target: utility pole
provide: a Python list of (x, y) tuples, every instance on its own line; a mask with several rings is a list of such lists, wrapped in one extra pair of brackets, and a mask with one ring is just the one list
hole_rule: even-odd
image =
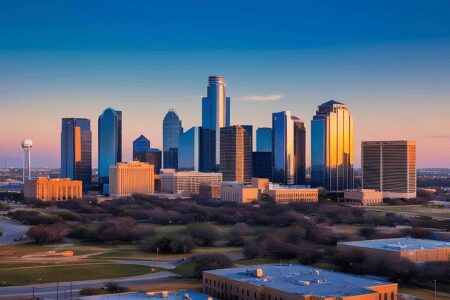
[(70, 299), (72, 299), (72, 283), (70, 283)]
[(57, 289), (56, 294), (57, 292), (56, 297), (57, 300), (60, 298), (58, 298), (59, 296), (59, 283), (57, 283)]
[(33, 285), (32, 290), (32, 299), (34, 300), (35, 296), (35, 288)]
[(436, 298), (437, 296), (437, 282), (438, 281), (434, 280), (435, 293), (434, 294), (434, 300), (438, 299)]

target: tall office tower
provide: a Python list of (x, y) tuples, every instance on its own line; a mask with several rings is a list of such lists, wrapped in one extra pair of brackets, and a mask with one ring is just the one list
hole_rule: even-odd
[(165, 116), (163, 122), (163, 164), (164, 168), (169, 168), (178, 169), (178, 145), (179, 135), (183, 132), (182, 123), (174, 109), (170, 109)]
[(257, 178), (266, 178), (270, 180), (272, 179), (272, 152), (259, 152), (257, 151), (252, 153), (252, 177)]
[(133, 143), (133, 161), (137, 161), (146, 163), (154, 165), (154, 170), (155, 174), (159, 173), (162, 166), (162, 151), (156, 148), (151, 148), (151, 142), (144, 136), (142, 135), (136, 139)]
[(361, 142), (362, 180), (363, 189), (373, 189), (383, 191), (384, 198), (403, 198), (408, 199), (416, 197), (416, 141), (365, 141)]
[(324, 187), (326, 191), (335, 192), (339, 192), (353, 188), (353, 161), (354, 157), (353, 132), (353, 120), (345, 104), (331, 100), (318, 107), (316, 114), (311, 122), (311, 185), (314, 187)]
[(259, 152), (271, 152), (272, 150), (272, 128), (264, 127), (260, 127), (262, 128), (257, 128), (256, 133), (256, 151)]
[(103, 185), (109, 183), (109, 169), (117, 163), (122, 161), (122, 111), (117, 111), (111, 108), (107, 108), (98, 118), (98, 174), (99, 186), (103, 191)]
[(202, 171), (215, 171), (220, 163), (220, 128), (230, 126), (230, 98), (226, 96), (226, 85), (223, 76), (210, 76), (207, 91), (207, 97), (202, 97), (202, 136), (203, 134), (201, 153), (202, 151), (202, 159), (201, 166)]
[(305, 176), (305, 129), (303, 123), (296, 117), (291, 115), (290, 111), (284, 111), (272, 114), (273, 141), (272, 146), (272, 181), (283, 184), (303, 184)]
[(236, 126), (224, 127), (220, 128), (220, 143), (221, 147), (220, 152), (221, 157), (220, 160), (220, 171), (222, 172), (224, 181), (234, 181), (247, 183), (251, 183), (251, 157), (252, 153), (251, 148), (251, 137), (247, 130), (243, 126), (237, 125)]
[(76, 180), (81, 180), (83, 183), (83, 187), (86, 188), (90, 186), (92, 181), (92, 134), (90, 128), (90, 119), (72, 118), (62, 118), (61, 145), (61, 177)]
[(24, 152), (23, 165), (23, 182), (24, 184), (26, 180), (30, 180), (31, 178), (31, 156), (32, 140), (30, 139), (24, 139), (22, 143), (22, 147)]
[(179, 137), (178, 160), (178, 169), (184, 171), (199, 171), (200, 163), (200, 156), (201, 134), (201, 127), (193, 127), (180, 135)]

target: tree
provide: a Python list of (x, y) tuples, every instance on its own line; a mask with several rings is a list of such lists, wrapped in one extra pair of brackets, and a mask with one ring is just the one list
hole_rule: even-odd
[(210, 270), (220, 269), (232, 267), (233, 265), (229, 258), (223, 254), (215, 253), (209, 254), (201, 254), (193, 256), (189, 259), (189, 262), (194, 264), (194, 273), (196, 278), (202, 278), (203, 271)]
[(214, 225), (208, 224), (190, 224), (188, 227), (188, 232), (192, 237), (197, 244), (201, 244), (205, 246), (212, 246), (213, 242), (217, 240), (219, 236), (218, 230), (217, 229)]
[(177, 254), (185, 253), (189, 253), (195, 248), (195, 244), (190, 236), (177, 236), (171, 241), (170, 245), (173, 253), (179, 253)]
[(128, 217), (117, 217), (113, 218), (109, 218), (102, 222), (98, 231), (98, 235), (103, 241), (108, 242), (130, 242), (140, 240), (146, 237), (156, 234), (156, 231), (152, 228), (144, 228), (136, 224), (136, 223), (132, 218)]
[(243, 248), (243, 252), (245, 256), (246, 257), (250, 259), (258, 257), (262, 255), (263, 253), (262, 249), (261, 248), (257, 243), (253, 242), (248, 242), (250, 243), (245, 244)]
[(26, 234), (28, 238), (33, 239), (38, 244), (47, 244), (61, 242), (64, 238), (67, 233), (68, 233), (68, 229), (67, 225), (60, 223), (49, 225), (50, 226), (41, 225), (33, 226), (28, 230)]

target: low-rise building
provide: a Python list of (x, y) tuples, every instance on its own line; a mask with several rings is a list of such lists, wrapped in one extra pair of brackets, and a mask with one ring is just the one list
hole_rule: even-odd
[(358, 249), (371, 256), (388, 257), (396, 259), (404, 258), (416, 263), (444, 261), (450, 261), (450, 242), (424, 239), (417, 239), (406, 237), (408, 238), (379, 239), (373, 240), (346, 242), (338, 242), (338, 248), (344, 250)]
[(383, 203), (383, 192), (374, 190), (372, 189), (355, 189), (353, 190), (346, 190), (344, 193), (344, 201), (350, 204), (357, 205), (365, 206), (378, 205), (382, 205)]
[(259, 201), (259, 192), (258, 188), (250, 187), (252, 186), (247, 186), (242, 183), (238, 182), (222, 182), (221, 200), (224, 201), (234, 202), (242, 204), (255, 202)]
[(222, 184), (218, 182), (202, 182), (201, 184), (200, 182), (199, 193), (199, 198), (205, 200), (220, 200), (221, 196)]
[(66, 178), (62, 179), (56, 178), (39, 177), (39, 178), (28, 180), (26, 180), (24, 188), (24, 198), (32, 198), (39, 199), (43, 201), (62, 201), (67, 200), (80, 199), (83, 197), (82, 190), (82, 181), (77, 180), (73, 180)]
[(147, 292), (142, 291), (138, 292), (132, 292), (111, 294), (107, 294), (91, 296), (80, 297), (77, 299), (88, 300), (162, 300), (160, 299), (169, 300), (216, 300), (209, 296), (195, 291), (189, 290), (180, 290), (176, 291), (169, 291)]
[(128, 162), (129, 163), (122, 162), (110, 167), (109, 176), (109, 194), (114, 197), (123, 196), (134, 194), (154, 194), (154, 166), (150, 164), (136, 161)]
[(251, 181), (251, 186), (255, 188), (257, 188), (261, 190), (265, 190), (269, 188), (269, 183), (270, 185), (269, 179), (265, 178), (252, 178)]
[(310, 188), (305, 186), (287, 185), (269, 184), (268, 189), (264, 192), (267, 196), (278, 204), (303, 203), (309, 203), (318, 202), (318, 189), (314, 188)]
[(316, 300), (322, 299), (331, 300), (397, 300), (398, 284), (375, 279), (320, 269), (297, 264), (291, 265), (272, 264), (274, 265), (251, 266), (207, 271), (203, 272), (203, 279), (202, 284), (203, 292), (213, 297), (226, 300)]
[(199, 195), (200, 191), (200, 184), (203, 182), (214, 182), (218, 183), (222, 182), (222, 173), (206, 173), (194, 171), (183, 171), (177, 172), (173, 169), (163, 169), (160, 174), (161, 178), (161, 192), (165, 193), (191, 196), (194, 195)]

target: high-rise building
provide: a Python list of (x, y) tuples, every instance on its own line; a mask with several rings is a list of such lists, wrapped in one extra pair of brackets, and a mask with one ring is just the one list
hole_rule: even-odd
[(296, 117), (291, 115), (290, 111), (283, 111), (272, 114), (273, 144), (272, 142), (272, 181), (283, 184), (303, 184), (305, 179), (305, 129), (303, 123)]
[(251, 183), (251, 157), (252, 153), (251, 148), (251, 137), (247, 130), (242, 126), (236, 125), (237, 126), (223, 127), (220, 130), (220, 142), (221, 146), (220, 153), (221, 157), (220, 162), (220, 170), (223, 175), (223, 180), (228, 181), (234, 181), (247, 183)]
[(144, 136), (142, 135), (136, 139), (133, 143), (133, 161), (137, 161), (141, 162), (148, 163), (154, 166), (154, 170), (155, 174), (159, 173), (162, 166), (162, 151), (156, 148), (151, 148), (151, 142)]
[(200, 167), (200, 157), (201, 135), (201, 127), (192, 127), (187, 131), (179, 135), (178, 161), (178, 169), (185, 171), (199, 171)]
[(111, 108), (107, 108), (98, 118), (98, 177), (100, 187), (103, 191), (103, 185), (109, 183), (109, 168), (117, 163), (122, 161), (122, 111), (117, 111)]
[(109, 188), (111, 196), (122, 196), (134, 194), (154, 194), (154, 166), (149, 164), (133, 161), (134, 162), (122, 163), (118, 163), (110, 168), (110, 188)]
[(26, 180), (30, 180), (31, 178), (31, 156), (32, 140), (30, 139), (24, 139), (22, 143), (22, 147), (24, 152), (23, 165), (23, 182), (24, 184)]
[(311, 185), (314, 187), (324, 187), (326, 191), (335, 192), (341, 192), (347, 189), (353, 189), (353, 163), (354, 157), (353, 134), (353, 120), (345, 104), (331, 100), (318, 107), (316, 114), (311, 122)]
[(171, 168), (178, 169), (178, 149), (179, 135), (183, 132), (182, 123), (174, 109), (170, 109), (165, 116), (163, 122), (163, 164), (164, 168)]
[(202, 98), (202, 123), (203, 135), (201, 151), (202, 160), (201, 165), (202, 171), (215, 171), (220, 163), (220, 128), (230, 126), (230, 98), (226, 96), (226, 85), (223, 76), (210, 76), (207, 91), (207, 96)]
[(258, 152), (258, 151), (252, 153), (252, 177), (259, 178), (266, 178), (271, 180), (272, 178), (272, 152)]
[(408, 199), (416, 197), (416, 141), (364, 141), (361, 143), (362, 147), (361, 152), (362, 180), (363, 189), (374, 189), (383, 192), (384, 198), (403, 198)]
[(264, 127), (260, 127), (262, 128), (257, 128), (256, 133), (256, 151), (259, 152), (271, 152), (272, 150), (272, 128)]
[(92, 180), (92, 134), (90, 128), (90, 119), (72, 118), (62, 118), (61, 145), (61, 177), (76, 180), (81, 180), (83, 183), (83, 187), (90, 187)]

